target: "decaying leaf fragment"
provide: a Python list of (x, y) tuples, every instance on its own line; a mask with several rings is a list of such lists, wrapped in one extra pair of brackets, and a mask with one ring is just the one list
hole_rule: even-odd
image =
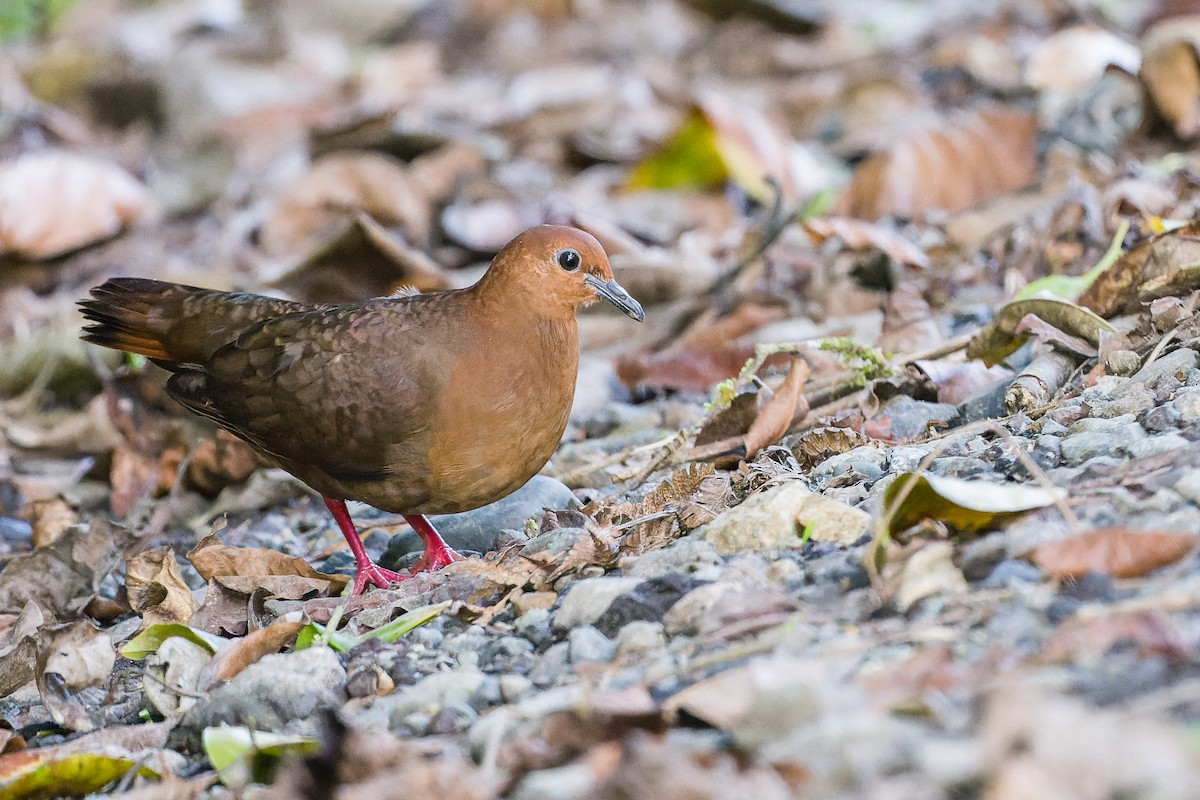
[(0, 755), (0, 798), (7, 800), (60, 797), (79, 797), (98, 791), (136, 768), (142, 777), (152, 778), (160, 776), (153, 767), (165, 766), (171, 769), (180, 769), (183, 765), (182, 756), (162, 749), (171, 728), (167, 722), (133, 726), (117, 726), (94, 732), (63, 744)]
[[(884, 508), (891, 512), (883, 522), (886, 533), (892, 536), (926, 519), (940, 520), (959, 530), (973, 532), (991, 528), (1013, 515), (1048, 506), (1065, 496), (1065, 491), (1038, 486), (963, 479), (909, 471), (898, 476), (888, 485), (884, 495)], [(896, 497), (909, 486), (908, 493), (899, 506), (895, 506)]]
[(1169, 281), (1172, 275), (1200, 264), (1200, 222), (1190, 222), (1184, 226), (1155, 235), (1136, 244), (1118, 258), (1112, 266), (1101, 273), (1078, 297), (1078, 303), (1103, 317), (1136, 310), (1144, 299), (1142, 292), (1148, 284), (1152, 287), (1162, 281)]
[(401, 288), (410, 288), (420, 291), (432, 291), (450, 288), (450, 282), (440, 267), (421, 251), (399, 240), (366, 213), (358, 212), (353, 215), (343, 231), (310, 255), (296, 267), (271, 284), (297, 299), (314, 303), (339, 302), (356, 302), (393, 293)]

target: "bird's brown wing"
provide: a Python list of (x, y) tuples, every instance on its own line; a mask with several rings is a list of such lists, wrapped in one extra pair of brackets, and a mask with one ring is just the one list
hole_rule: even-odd
[(439, 295), (381, 299), (359, 306), (333, 306), (264, 320), (218, 351), (203, 364), (183, 367), (171, 380), (167, 389), (177, 400), (243, 438), (323, 493), (336, 494), (334, 484), (384, 479), (399, 466), (419, 466), (428, 447), (427, 432), (435, 410), (434, 406), (461, 346), (445, 333), (454, 327), (436, 323), (436, 318), (456, 314), (457, 293)]
[(270, 317), (311, 310), (312, 305), (249, 294), (222, 292), (143, 278), (113, 278), (91, 291), (92, 298), (79, 303), (88, 322), (83, 334), (84, 340), (107, 347), (146, 355), (170, 370), (182, 363), (203, 363), (217, 350), (260, 321)]

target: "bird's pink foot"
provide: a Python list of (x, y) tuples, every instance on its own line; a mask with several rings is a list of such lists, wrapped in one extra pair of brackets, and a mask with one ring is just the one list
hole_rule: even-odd
[(409, 579), (412, 575), (400, 573), (386, 569), (369, 561), (364, 564), (359, 563), (353, 584), (352, 595), (361, 595), (369, 584), (381, 588), (387, 588), (393, 583)]
[(404, 520), (411, 525), (424, 544), (424, 550), (421, 557), (412, 568), (411, 574), (435, 571), (456, 561), (464, 558), (449, 546), (424, 515), (404, 515)]
[(385, 569), (374, 563), (366, 552), (350, 517), (344, 500), (325, 498), (325, 502), (344, 536), (356, 560), (356, 573), (351, 594), (359, 595), (370, 585), (386, 589), (391, 583), (406, 580), (412, 576)]

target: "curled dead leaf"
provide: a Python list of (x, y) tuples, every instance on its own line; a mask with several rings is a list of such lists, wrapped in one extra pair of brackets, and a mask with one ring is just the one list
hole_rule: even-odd
[(41, 645), (36, 672), (36, 682), (44, 705), (58, 724), (75, 731), (87, 731), (98, 727), (99, 709), (105, 699), (104, 688), (115, 664), (116, 654), (110, 635), (95, 628), (88, 622), (75, 622), (58, 629)]
[(1166, 125), (1174, 135), (1184, 140), (1193, 139), (1200, 131), (1200, 19), (1200, 15), (1174, 16), (1151, 28), (1143, 37), (1140, 79), (1148, 101), (1146, 105), (1148, 115)]
[(184, 581), (172, 547), (157, 547), (142, 552), (130, 559), (126, 569), (126, 586), (130, 605), (134, 611), (143, 614), (143, 626), (159, 623), (175, 623), (188, 624), (195, 609), (195, 603), (190, 589)]

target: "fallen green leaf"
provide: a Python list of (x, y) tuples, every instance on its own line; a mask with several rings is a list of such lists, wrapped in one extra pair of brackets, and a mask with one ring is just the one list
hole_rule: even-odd
[(155, 652), (167, 639), (177, 636), (182, 637), (204, 648), (210, 653), (214, 653), (227, 640), (213, 634), (177, 623), (158, 623), (150, 626), (121, 647), (119, 651), (123, 657), (134, 660), (140, 660)]
[[(1065, 495), (1063, 490), (1031, 485), (960, 479), (923, 473), (910, 472), (899, 475), (885, 490), (883, 506), (889, 516), (883, 520), (884, 533), (890, 537), (926, 519), (938, 520), (962, 531), (974, 532), (994, 527), (1010, 516), (1050, 505)], [(907, 496), (896, 506), (895, 498), (911, 483)]]
[(222, 725), (205, 729), (201, 735), (205, 754), (226, 787), (238, 789), (253, 783), (269, 783), (273, 780), (275, 768), (282, 757), (289, 755), (307, 756), (316, 753), (321, 746), (316, 738), (253, 730), (246, 727)]

